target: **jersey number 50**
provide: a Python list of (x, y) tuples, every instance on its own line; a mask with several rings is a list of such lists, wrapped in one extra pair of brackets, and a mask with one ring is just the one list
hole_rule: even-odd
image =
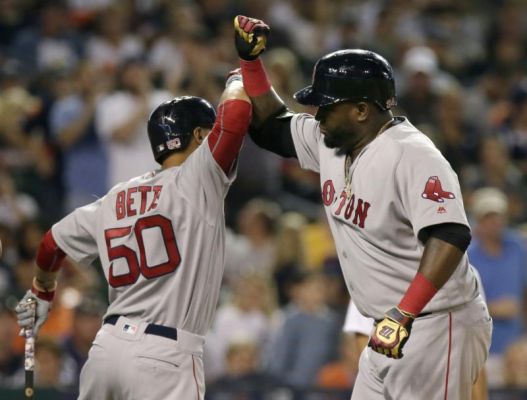
[[(126, 260), (129, 271), (124, 274), (114, 275), (113, 261), (110, 266), (109, 271), (109, 284), (113, 287), (117, 287), (129, 285), (136, 282), (140, 274), (149, 279), (155, 278), (172, 272), (177, 268), (181, 261), (181, 257), (176, 242), (172, 224), (170, 220), (160, 215), (152, 215), (138, 219), (133, 226), (108, 229), (105, 232), (105, 237), (108, 253), (109, 260), (112, 261), (122, 258)], [(168, 260), (158, 265), (150, 266), (147, 263), (143, 233), (144, 229), (159, 228), (164, 244)], [(127, 236), (131, 233), (132, 229), (138, 245), (139, 251), (139, 261), (135, 251), (126, 245), (122, 245), (112, 246), (111, 240)]]

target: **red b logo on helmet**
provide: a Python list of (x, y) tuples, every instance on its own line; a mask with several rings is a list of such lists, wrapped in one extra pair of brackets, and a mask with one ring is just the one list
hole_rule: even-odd
[(436, 202), (443, 203), (445, 199), (454, 199), (455, 195), (451, 192), (443, 190), (441, 183), (437, 176), (432, 176), (428, 178), (428, 179), (423, 192), (422, 197)]

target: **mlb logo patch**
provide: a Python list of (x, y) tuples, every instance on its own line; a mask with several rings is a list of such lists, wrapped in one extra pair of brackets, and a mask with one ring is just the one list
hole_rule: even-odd
[(124, 333), (130, 334), (132, 335), (136, 333), (137, 331), (137, 325), (125, 324), (122, 329)]

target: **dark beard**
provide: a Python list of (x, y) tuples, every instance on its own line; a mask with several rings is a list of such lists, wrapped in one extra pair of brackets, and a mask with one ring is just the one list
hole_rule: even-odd
[(325, 145), (329, 148), (339, 148), (341, 145), (342, 144), (340, 140), (337, 139), (333, 136), (326, 134), (324, 137), (324, 141)]
[(336, 150), (336, 155), (341, 155), (345, 154), (349, 152), (353, 149), (355, 143), (352, 142), (353, 133), (343, 130), (336, 130), (338, 131), (329, 132), (324, 135), (324, 142), (327, 147)]

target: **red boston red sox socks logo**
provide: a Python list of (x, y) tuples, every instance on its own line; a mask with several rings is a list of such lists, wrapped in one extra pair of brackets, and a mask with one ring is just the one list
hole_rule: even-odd
[(423, 192), (422, 197), (436, 202), (443, 203), (445, 199), (454, 199), (455, 195), (451, 192), (443, 190), (441, 183), (437, 176), (432, 176), (428, 178), (428, 179)]

